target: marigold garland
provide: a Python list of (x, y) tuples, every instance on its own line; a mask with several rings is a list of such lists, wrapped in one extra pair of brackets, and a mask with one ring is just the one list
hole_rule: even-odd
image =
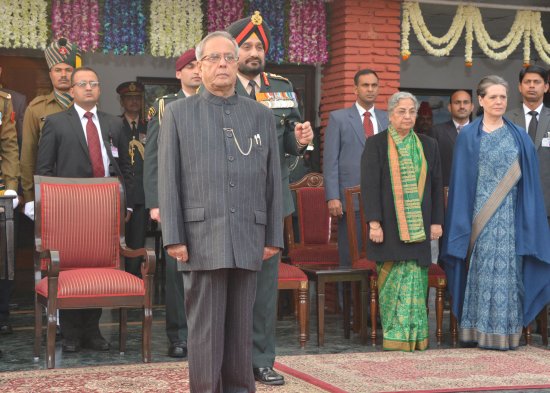
[(149, 36), (152, 56), (177, 57), (182, 53), (190, 48), (194, 47), (201, 39), (203, 35), (202, 25), (203, 13), (200, 0), (186, 0), (185, 4), (177, 0), (152, 0), (150, 8), (150, 32)]
[(46, 47), (48, 35), (47, 24), (47, 2), (44, 0), (2, 0), (0, 3), (0, 47), (7, 48), (20, 48), (43, 49)]
[(104, 13), (103, 29), (104, 33), (103, 48), (104, 53), (112, 52), (116, 55), (132, 55), (144, 53), (146, 37), (146, 23), (143, 0), (105, 0), (104, 7)]
[(208, 17), (207, 22), (207, 26), (208, 32), (211, 32), (219, 30), (224, 30), (228, 25), (237, 20), (243, 18), (244, 5), (243, 0), (208, 0), (207, 7), (207, 13)]
[[(403, 6), (401, 55), (404, 61), (410, 57), (409, 37), (411, 25), (419, 42), (430, 55), (437, 56), (448, 56), (460, 38), (464, 29), (466, 30), (465, 39), (465, 63), (467, 67), (472, 67), (472, 49), (474, 37), (482, 51), (490, 58), (496, 60), (503, 60), (509, 57), (523, 40), (523, 61), (525, 67), (530, 64), (530, 45), (532, 40), (537, 51), (542, 60), (550, 65), (550, 46), (545, 37), (540, 17), (540, 12), (526, 11), (517, 11), (509, 33), (501, 41), (493, 40), (485, 28), (480, 10), (474, 6), (458, 6), (452, 23), (447, 33), (441, 37), (436, 37), (432, 35), (426, 26), (418, 2), (406, 1)], [(496, 49), (505, 48), (497, 53)], [(438, 45), (442, 48), (434, 48)]]
[(326, 14), (325, 3), (321, 0), (290, 0), (291, 9), (290, 10), (289, 27), (290, 33), (288, 49), (289, 62), (307, 64), (326, 63), (328, 56), (326, 33)]
[(99, 17), (99, 5), (98, 0), (75, 0), (71, 1), (59, 0), (52, 0), (52, 30), (54, 38), (66, 37), (72, 42), (78, 44), (82, 51), (93, 51), (99, 49), (99, 30), (100, 26)]

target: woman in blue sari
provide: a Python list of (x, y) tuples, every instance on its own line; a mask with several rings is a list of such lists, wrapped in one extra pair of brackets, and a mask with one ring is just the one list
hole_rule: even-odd
[(453, 311), (459, 320), (459, 340), (485, 348), (504, 350), (518, 348), (523, 329), (550, 299), (550, 253), (547, 247), (550, 237), (539, 179), (538, 165), (534, 147), (526, 132), (503, 117), (507, 104), (508, 83), (498, 76), (489, 76), (482, 79), (477, 88), (479, 102), (484, 111), (483, 115), (461, 131), (456, 144), (449, 190), (449, 202), (441, 257), (444, 261), (453, 300)]

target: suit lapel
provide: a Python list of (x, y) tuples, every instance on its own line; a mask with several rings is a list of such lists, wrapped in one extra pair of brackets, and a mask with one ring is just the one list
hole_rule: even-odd
[(112, 164), (116, 161), (113, 158), (111, 148), (110, 138), (111, 133), (110, 124), (105, 117), (103, 113), (98, 111), (97, 113), (99, 121), (102, 137), (103, 143), (111, 164)]
[[(243, 96), (249, 96), (241, 82), (239, 78), (238, 77), (236, 83), (236, 87), (235, 89), (237, 94)], [(262, 84), (263, 86), (263, 83)]]
[(453, 146), (454, 146), (457, 136), (457, 132), (453, 121), (452, 120), (448, 122), (448, 126), (446, 128), (446, 132), (451, 141)]
[(363, 129), (363, 124), (358, 111), (354, 103), (354, 105), (348, 109), (348, 117), (353, 129), (360, 141), (363, 146), (364, 146), (366, 139), (364, 128)]
[(547, 134), (550, 130), (550, 111), (547, 107), (543, 106), (541, 112), (539, 116), (539, 120), (535, 140), (535, 147), (537, 148), (541, 146), (542, 140)]
[(72, 107), (66, 111), (69, 116), (71, 127), (71, 129), (75, 130), (76, 134), (81, 146), (89, 160), (90, 160), (88, 147), (85, 135), (84, 134), (85, 130), (83, 128), (81, 120), (79, 117), (78, 113), (74, 107), (75, 106), (70, 106)]

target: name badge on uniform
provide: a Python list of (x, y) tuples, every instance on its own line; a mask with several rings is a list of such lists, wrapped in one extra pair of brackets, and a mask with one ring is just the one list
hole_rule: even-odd
[(298, 106), (297, 98), (295, 93), (291, 91), (287, 92), (262, 92), (256, 93), (256, 97), (257, 101), (261, 103), (267, 107), (271, 109), (286, 108), (297, 108)]
[(119, 154), (118, 149), (117, 147), (111, 144), (111, 151), (114, 159), (115, 158), (119, 158)]
[(547, 137), (542, 139), (542, 144), (541, 142), (542, 147), (550, 147), (550, 138)]

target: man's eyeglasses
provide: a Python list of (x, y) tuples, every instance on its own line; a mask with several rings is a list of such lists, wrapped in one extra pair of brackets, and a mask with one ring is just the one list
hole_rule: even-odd
[(80, 81), (75, 83), (74, 82), (73, 86), (77, 86), (81, 88), (85, 88), (89, 83), (90, 88), (94, 89), (95, 88), (99, 87), (100, 83), (99, 81)]
[(219, 63), (222, 57), (222, 55), (226, 62), (226, 63), (231, 64), (237, 61), (238, 57), (233, 54), (229, 53), (223, 54), (224, 55), (217, 53), (213, 53), (202, 58), (201, 61), (205, 60), (213, 64)]

